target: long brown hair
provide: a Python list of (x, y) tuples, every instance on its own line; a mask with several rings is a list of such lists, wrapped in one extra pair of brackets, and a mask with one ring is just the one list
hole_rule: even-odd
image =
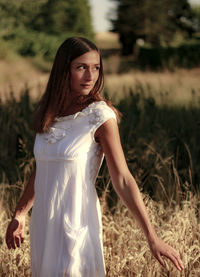
[(34, 130), (38, 133), (46, 132), (55, 119), (55, 117), (62, 116), (67, 110), (69, 106), (70, 102), (70, 67), (72, 60), (90, 51), (94, 50), (98, 52), (100, 56), (100, 63), (99, 76), (94, 86), (89, 95), (81, 97), (81, 103), (86, 105), (92, 102), (102, 100), (102, 96), (100, 94), (104, 84), (104, 80), (103, 67), (101, 55), (99, 50), (94, 43), (85, 38), (81, 37), (71, 37), (64, 41), (59, 48), (56, 54), (52, 68), (45, 92), (39, 103), (38, 107), (35, 112), (34, 121)]

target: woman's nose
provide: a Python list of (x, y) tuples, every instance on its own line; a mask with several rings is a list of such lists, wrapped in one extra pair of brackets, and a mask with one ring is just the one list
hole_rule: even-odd
[(85, 79), (90, 80), (94, 79), (93, 78), (93, 73), (91, 69), (87, 69), (85, 73)]

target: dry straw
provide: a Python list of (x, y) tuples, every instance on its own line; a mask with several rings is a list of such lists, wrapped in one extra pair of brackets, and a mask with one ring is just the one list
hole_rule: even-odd
[[(103, 220), (103, 231), (104, 251), (107, 273), (107, 277), (131, 277), (136, 276), (140, 277), (169, 276), (179, 277), (180, 276), (200, 276), (200, 236), (199, 229), (200, 225), (197, 210), (199, 202), (198, 196), (188, 191), (185, 195), (185, 199), (178, 204), (169, 206), (164, 206), (163, 202), (155, 202), (148, 196), (143, 193), (143, 197), (152, 222), (162, 239), (180, 251), (185, 268), (182, 272), (178, 272), (169, 261), (165, 259), (166, 264), (166, 268), (161, 267), (160, 265), (151, 254), (147, 243), (143, 233), (124, 205), (119, 200), (114, 211), (111, 212), (108, 208), (107, 203), (108, 194), (109, 192), (107, 187), (100, 199), (101, 203)], [(29, 216), (27, 218), (25, 242), (21, 246), (21, 248), (14, 250), (8, 250), (4, 239), (6, 227), (9, 221), (8, 216), (8, 211), (1, 207), (0, 221), (1, 225), (0, 241), (1, 245), (0, 256), (0, 276), (12, 277), (16, 276), (30, 276), (30, 259), (29, 236), (28, 226), (29, 224)]]

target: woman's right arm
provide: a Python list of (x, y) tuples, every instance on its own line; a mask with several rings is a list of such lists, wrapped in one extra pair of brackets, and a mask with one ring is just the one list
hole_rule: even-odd
[(25, 219), (26, 215), (31, 208), (32, 208), (34, 200), (34, 188), (35, 174), (35, 170), (31, 175), (28, 183), (20, 200), (17, 206), (13, 215), (12, 219), (7, 228), (6, 235), (6, 243), (9, 249), (13, 248), (14, 249), (16, 248), (15, 245), (20, 246), (20, 241), (23, 242), (24, 238)]

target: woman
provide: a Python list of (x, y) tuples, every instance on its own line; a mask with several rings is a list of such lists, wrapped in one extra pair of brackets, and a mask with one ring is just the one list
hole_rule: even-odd
[(117, 123), (117, 113), (115, 109), (104, 101), (100, 95), (103, 84), (103, 72), (102, 61), (99, 50), (93, 43), (84, 38), (68, 38), (58, 49), (45, 93), (36, 112), (35, 123), (36, 138), (34, 148), (34, 153), (36, 160), (36, 172), (33, 173), (8, 227), (6, 235), (6, 242), (9, 249), (19, 245), (24, 239), (25, 216), (33, 205), (30, 226), (31, 250), (31, 270), (32, 276), (49, 277), (63, 276), (80, 277), (102, 277), (106, 274), (103, 256), (101, 214), (99, 202), (94, 184), (104, 153), (113, 185), (118, 194), (130, 211), (138, 221), (145, 234), (152, 252), (163, 267), (162, 255), (168, 257), (180, 271), (183, 267), (181, 260), (177, 251), (162, 241), (156, 234), (151, 224), (137, 185), (127, 166), (120, 141)]

